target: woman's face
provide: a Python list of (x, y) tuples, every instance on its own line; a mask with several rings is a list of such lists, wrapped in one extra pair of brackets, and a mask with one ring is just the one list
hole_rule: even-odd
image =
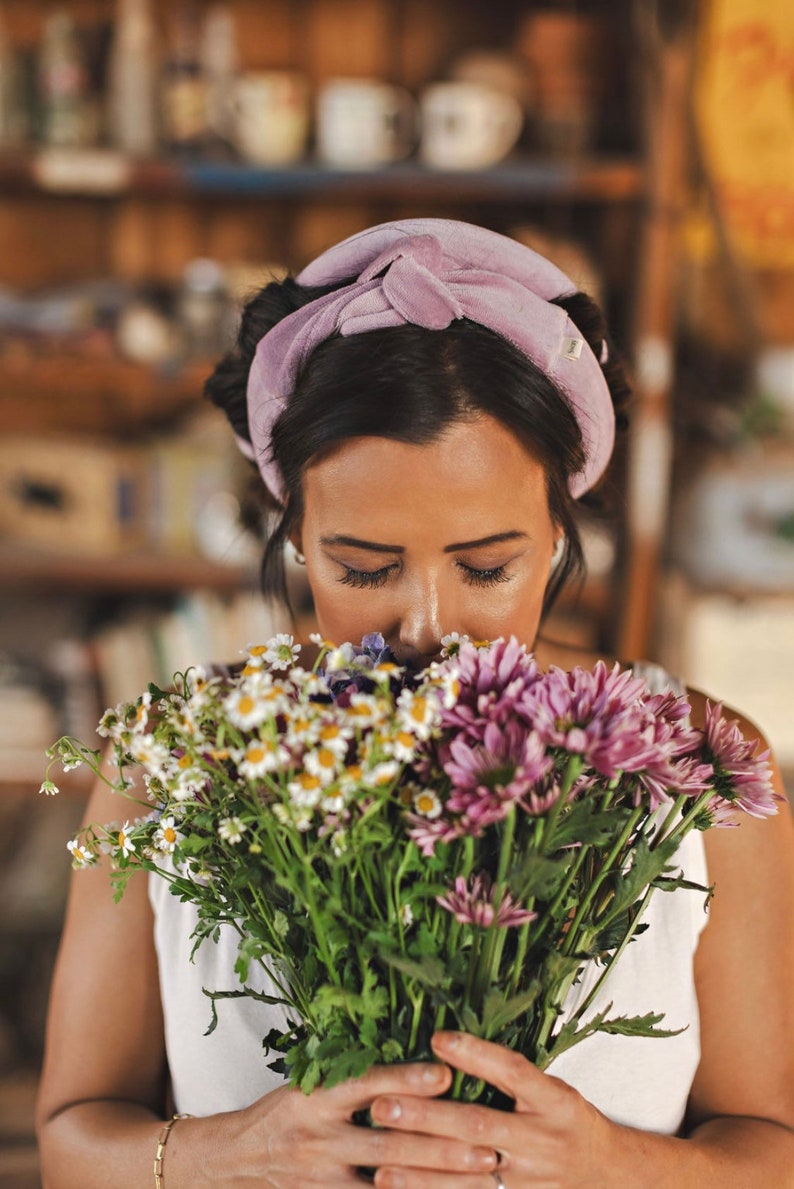
[(304, 480), (305, 515), (295, 543), (304, 555), (321, 634), (336, 643), (357, 642), (368, 632), (380, 631), (401, 662), (419, 668), (438, 656), (443, 635), (456, 631), (478, 640), (513, 634), (531, 647), (537, 632), (555, 544), (560, 534), (549, 513), (544, 472), (512, 433), (499, 422), (486, 416), (454, 425), (429, 445), (413, 445), (373, 436), (352, 439), (307, 468)]

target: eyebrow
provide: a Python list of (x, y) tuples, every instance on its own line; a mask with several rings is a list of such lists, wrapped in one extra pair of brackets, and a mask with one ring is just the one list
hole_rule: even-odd
[[(334, 535), (321, 538), (321, 544), (334, 547), (339, 545), (381, 553), (394, 553), (401, 554), (405, 552), (405, 546), (371, 542), (345, 535)], [(526, 539), (528, 534), (517, 531), (509, 531), (495, 534), (475, 540), (450, 544), (444, 547), (444, 553), (459, 552), (478, 548), (507, 541)]]

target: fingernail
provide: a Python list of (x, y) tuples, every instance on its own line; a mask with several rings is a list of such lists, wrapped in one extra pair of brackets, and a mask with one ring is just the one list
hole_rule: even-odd
[(385, 1187), (383, 1189), (404, 1189), (405, 1185), (405, 1178), (401, 1172), (387, 1170), (380, 1175), (380, 1177), (376, 1176), (376, 1185)]
[(444, 1079), (445, 1073), (443, 1066), (431, 1065), (422, 1065), (410, 1069), (408, 1075), (409, 1080), (415, 1083), (419, 1083), (425, 1085), (438, 1085)]
[(460, 1033), (452, 1033), (440, 1032), (435, 1034), (433, 1039), (441, 1047), (449, 1051), (453, 1051), (460, 1045)]
[(387, 1122), (393, 1122), (400, 1118), (402, 1111), (401, 1105), (397, 1099), (382, 1098), (377, 1100), (373, 1105), (372, 1112), (375, 1118), (380, 1121)]
[(483, 1149), (481, 1148), (472, 1150), (467, 1153), (465, 1161), (468, 1167), (477, 1170), (490, 1170), (496, 1167), (497, 1161), (495, 1153), (492, 1149)]

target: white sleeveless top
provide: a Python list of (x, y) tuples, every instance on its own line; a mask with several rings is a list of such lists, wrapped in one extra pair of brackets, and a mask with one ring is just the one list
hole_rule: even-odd
[[(663, 1134), (676, 1134), (682, 1124), (690, 1090), (700, 1057), (699, 1017), (692, 962), (706, 918), (703, 893), (678, 888), (674, 893), (655, 892), (642, 919), (650, 926), (628, 946), (588, 1010), (585, 1020), (611, 1003), (610, 1016), (664, 1012), (663, 1028), (686, 1028), (678, 1036), (666, 1038), (624, 1037), (599, 1033), (587, 1038), (552, 1062), (549, 1072), (572, 1086), (614, 1122)], [(234, 970), (239, 937), (230, 926), (222, 926), (218, 943), (203, 941), (191, 963), (192, 932), (197, 922), (196, 910), (171, 895), (166, 880), (150, 874), (149, 895), (155, 918), (154, 932), (159, 968), (167, 1054), (177, 1111), (200, 1116), (243, 1108), (285, 1082), (268, 1068), (262, 1039), (272, 1028), (285, 1026), (285, 1010), (244, 998), (218, 1002), (218, 1026), (210, 1036), (204, 1035), (211, 1018), (211, 1004), (201, 989), (232, 990), (239, 986)], [(688, 879), (704, 886), (708, 881), (702, 833), (694, 829), (686, 836), (674, 860)], [(592, 963), (566, 1002), (564, 1019), (575, 1011), (602, 971)], [(655, 691), (666, 685), (680, 689), (658, 666), (634, 666)], [(250, 983), (256, 990), (273, 993), (266, 974), (252, 965)]]

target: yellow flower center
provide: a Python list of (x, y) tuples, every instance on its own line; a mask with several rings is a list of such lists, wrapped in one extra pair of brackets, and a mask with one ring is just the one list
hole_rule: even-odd
[(188, 755), (183, 755), (178, 761), (178, 765), (179, 769), (184, 770), (190, 768), (192, 763), (191, 757)]
[(318, 762), (322, 768), (333, 768), (336, 762), (336, 758), (333, 752), (326, 748), (318, 750), (317, 757)]
[(307, 791), (311, 791), (320, 787), (320, 778), (309, 773), (304, 772), (297, 778), (302, 788)]
[(427, 714), (427, 699), (423, 697), (415, 697), (411, 705), (410, 715), (416, 722), (421, 723), (425, 721)]
[(327, 724), (320, 730), (320, 738), (324, 741), (332, 740), (338, 738), (340, 734), (340, 728), (335, 724)]
[(176, 842), (177, 836), (176, 831), (171, 827), (166, 827), (163, 831), (163, 838), (167, 843), (172, 844)]
[(412, 748), (414, 743), (412, 735), (406, 731), (398, 731), (395, 741), (406, 748)]
[(435, 807), (435, 799), (430, 793), (422, 793), (417, 797), (416, 804), (417, 810), (421, 813), (428, 813)]
[(253, 745), (248, 747), (246, 754), (247, 762), (255, 764), (261, 762), (265, 757), (266, 753), (264, 747)]
[(243, 715), (248, 715), (252, 713), (255, 708), (255, 701), (248, 695), (244, 695), (240, 697), (238, 704), (238, 712)]

